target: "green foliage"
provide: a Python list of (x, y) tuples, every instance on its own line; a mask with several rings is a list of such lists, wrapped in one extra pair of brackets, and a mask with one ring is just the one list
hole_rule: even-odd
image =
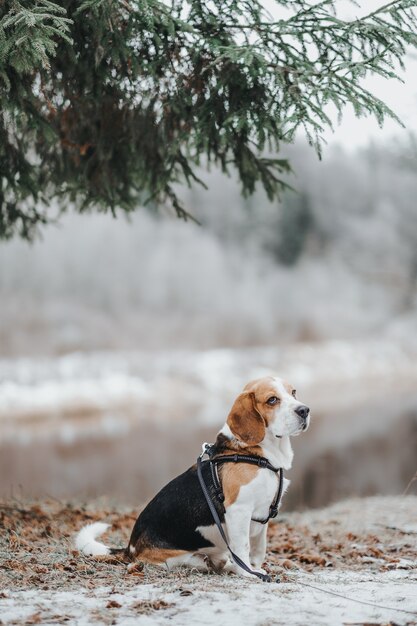
[[(72, 41), (68, 35), (70, 28), (71, 20), (67, 18), (65, 9), (47, 0), (30, 3), (31, 7), (26, 7), (16, 0), (11, 3), (10, 9), (1, 21), (1, 33), (0, 62), (2, 66), (9, 66), (15, 70), (17, 74), (28, 74), (39, 68), (50, 69), (49, 58), (55, 55), (57, 46), (56, 38), (63, 39), (71, 45)], [(2, 75), (8, 88), (11, 88), (7, 73), (3, 71)]]
[(50, 220), (49, 200), (58, 200), (62, 211), (71, 203), (80, 211), (91, 209), (132, 211), (140, 204), (170, 203), (181, 218), (190, 217), (175, 195), (176, 183), (202, 183), (196, 174), (198, 167), (215, 164), (226, 173), (237, 168), (244, 195), (251, 194), (260, 183), (272, 200), (286, 187), (281, 175), (289, 170), (288, 161), (267, 156), (277, 154), (282, 143), (293, 141), (296, 130), (301, 128), (320, 154), (323, 130), (330, 125), (328, 104), (341, 113), (346, 105), (352, 105), (357, 115), (374, 114), (380, 123), (394, 112), (362, 86), (362, 79), (371, 72), (389, 79), (396, 77), (396, 64), (402, 65), (407, 45), (417, 47), (416, 1), (396, 0), (363, 17), (347, 22), (337, 16), (335, 0), (279, 0), (283, 18), (275, 21), (257, 0), (172, 0), (170, 4), (157, 0), (63, 0), (58, 4), (45, 0), (3, 0), (0, 10), (0, 239), (18, 234), (31, 239), (38, 223)]

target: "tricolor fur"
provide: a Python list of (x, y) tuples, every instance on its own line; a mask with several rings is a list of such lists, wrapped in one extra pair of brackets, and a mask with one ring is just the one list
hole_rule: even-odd
[[(214, 522), (200, 486), (195, 465), (169, 483), (153, 498), (140, 514), (134, 526), (128, 546), (122, 550), (108, 548), (95, 539), (107, 529), (107, 524), (97, 523), (86, 526), (77, 534), (76, 547), (85, 554), (94, 556), (121, 552), (126, 560), (162, 564), (170, 568), (181, 564), (207, 570), (208, 564), (216, 570), (230, 571), (242, 576), (251, 576), (230, 560), (226, 547)], [(307, 429), (309, 422), (309, 409), (297, 399), (293, 387), (279, 378), (266, 377), (249, 382), (235, 401), (224, 425), (218, 434), (215, 444), (215, 454), (239, 453), (266, 457), (272, 465), (288, 470), (292, 466), (293, 454), (290, 438)], [(204, 479), (210, 490), (232, 550), (251, 568), (261, 572), (266, 552), (266, 526), (252, 520), (266, 518), (277, 488), (277, 476), (268, 470), (243, 463), (229, 463), (219, 466), (219, 474), (225, 499), (223, 508), (215, 498), (208, 466), (203, 466)], [(289, 485), (287, 480), (284, 489)]]

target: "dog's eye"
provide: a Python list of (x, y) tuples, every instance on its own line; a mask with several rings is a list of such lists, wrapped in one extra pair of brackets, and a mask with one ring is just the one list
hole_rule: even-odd
[(267, 405), (268, 404), (272, 406), (278, 403), (279, 399), (275, 396), (271, 396), (267, 401)]
[(296, 390), (293, 390), (292, 393), (292, 395), (295, 399), (296, 397)]

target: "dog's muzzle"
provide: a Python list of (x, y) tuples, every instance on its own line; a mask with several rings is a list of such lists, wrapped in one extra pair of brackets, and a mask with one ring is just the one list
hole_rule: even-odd
[(300, 420), (300, 425), (303, 431), (304, 431), (308, 428), (309, 422), (309, 418), (310, 408), (305, 405), (301, 405), (295, 409), (295, 413), (299, 416)]

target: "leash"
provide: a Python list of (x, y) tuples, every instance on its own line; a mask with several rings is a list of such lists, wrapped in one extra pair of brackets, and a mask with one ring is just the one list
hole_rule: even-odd
[[(267, 523), (271, 517), (275, 517), (277, 514), (282, 494), (283, 486), (283, 475), (282, 468), (276, 468), (264, 457), (240, 455), (236, 454), (232, 455), (223, 455), (211, 458), (213, 445), (207, 444), (203, 444), (203, 450), (197, 461), (197, 475), (204, 495), (213, 518), (229, 552), (236, 564), (248, 573), (254, 575), (264, 582), (272, 582), (271, 576), (250, 569), (239, 556), (234, 553), (230, 547), (219, 516), (210, 495), (202, 474), (202, 467), (203, 463), (202, 458), (206, 453), (209, 457), (209, 461), (203, 461), (210, 463), (211, 473), (213, 479), (213, 483), (216, 495), (222, 503), (224, 500), (224, 495), (219, 480), (214, 471), (215, 465), (228, 462), (243, 462), (257, 465), (269, 469), (274, 472), (279, 474), (279, 486), (273, 502), (270, 507), (270, 514), (266, 520), (252, 520), (263, 524)], [(355, 603), (385, 610), (401, 612), (405, 614), (416, 616), (417, 612), (399, 608), (389, 607), (368, 601), (350, 597), (332, 590), (301, 581), (289, 581), (302, 586), (307, 587), (326, 594), (335, 596)], [(277, 577), (276, 582), (280, 582)], [(271, 516), (271, 509), (273, 513)]]
[(269, 469), (275, 473), (279, 473), (279, 486), (275, 497), (270, 507), (269, 514), (266, 520), (252, 520), (263, 524), (267, 523), (271, 517), (276, 517), (283, 489), (283, 475), (282, 468), (275, 468), (268, 460), (263, 457), (240, 455), (236, 454), (232, 455), (224, 455), (213, 458), (203, 462), (202, 458), (206, 453), (209, 457), (213, 454), (212, 447), (208, 444), (203, 444), (203, 449), (202, 453), (197, 460), (197, 475), (204, 495), (215, 523), (225, 544), (235, 563), (246, 572), (257, 577), (264, 582), (271, 582), (272, 580), (268, 574), (264, 574), (251, 569), (246, 564), (240, 557), (233, 552), (229, 544), (220, 519), (203, 477), (202, 470), (203, 463), (210, 463), (211, 472), (214, 486), (217, 497), (222, 503), (224, 500), (224, 495), (221, 488), (220, 482), (215, 475), (214, 469), (216, 464), (230, 462), (240, 462), (254, 464)]
[(373, 602), (350, 597), (337, 592), (331, 589), (327, 589), (301, 581), (290, 581), (288, 582), (293, 582), (298, 585), (308, 587), (321, 592), (341, 598), (345, 600), (353, 602), (359, 604), (369, 606), (376, 608), (385, 610), (401, 612), (410, 615), (417, 616), (417, 611), (412, 611), (400, 608), (396, 608), (378, 604)]

